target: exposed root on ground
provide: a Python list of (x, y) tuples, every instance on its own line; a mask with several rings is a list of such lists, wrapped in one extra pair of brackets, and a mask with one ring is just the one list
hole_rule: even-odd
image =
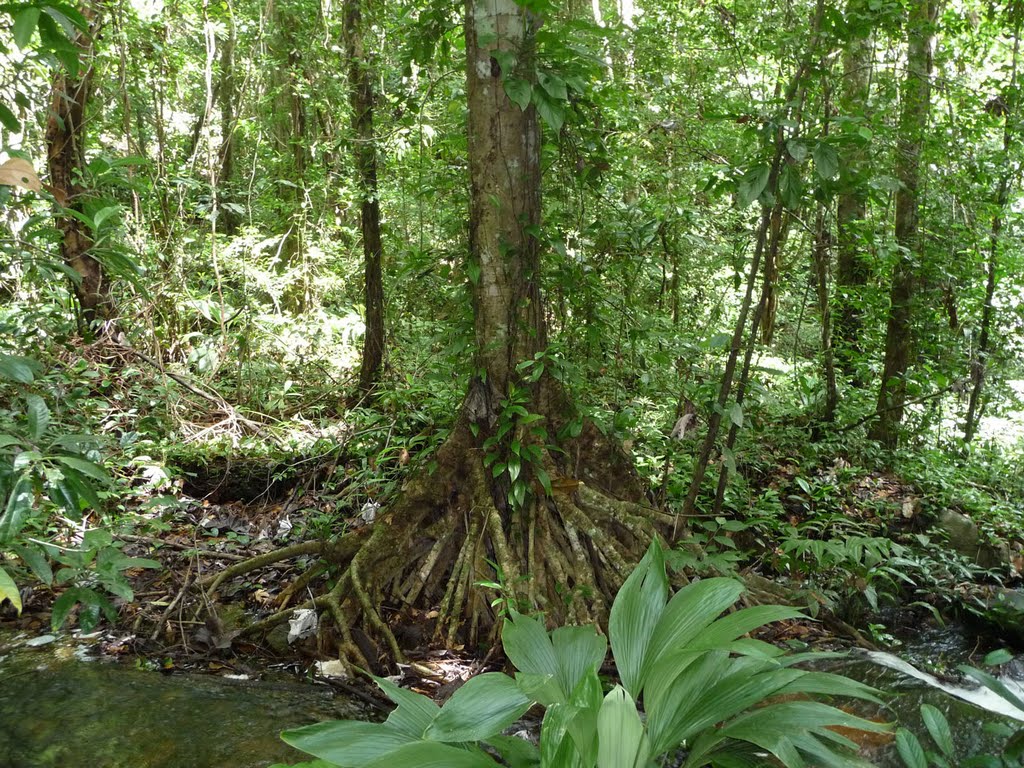
[[(522, 509), (503, 508), (490, 470), (468, 427), (457, 427), (435, 457), (436, 471), (416, 473), (407, 483), (397, 501), (370, 526), (354, 530), (331, 542), (306, 542), (252, 558), (201, 580), (210, 600), (224, 581), (299, 555), (318, 554), (330, 573), (330, 589), (305, 603), (321, 612), (321, 634), (333, 624), (334, 642), (343, 661), (364, 669), (382, 659), (403, 660), (395, 628), (409, 615), (433, 617), (433, 643), (476, 646), (494, 639), (504, 603), (521, 610), (541, 609), (556, 622), (580, 623), (604, 620), (615, 593), (648, 546), (659, 525), (671, 526), (672, 517), (565, 476), (545, 451), (544, 465), (552, 479), (552, 494), (545, 494), (538, 483)], [(289, 619), (293, 608), (285, 608), (245, 629), (245, 635), (260, 634)], [(284, 590), (282, 604), (310, 588), (309, 572)], [(378, 659), (369, 658), (364, 632), (383, 646)]]

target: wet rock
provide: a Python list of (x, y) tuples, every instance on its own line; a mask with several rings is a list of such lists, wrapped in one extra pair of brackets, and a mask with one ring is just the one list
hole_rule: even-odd
[(939, 516), (936, 526), (947, 535), (950, 545), (959, 553), (975, 562), (981, 568), (990, 569), (1012, 567), (1011, 551), (1007, 543), (1002, 541), (992, 542), (968, 516), (947, 508)]
[(272, 629), (265, 637), (266, 644), (278, 655), (288, 655), (291, 651), (289, 640), (289, 626), (285, 624), (279, 624)]

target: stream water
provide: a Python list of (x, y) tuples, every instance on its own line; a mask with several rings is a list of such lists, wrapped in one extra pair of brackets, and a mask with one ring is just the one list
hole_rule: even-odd
[[(282, 729), (327, 719), (368, 717), (355, 702), (336, 696), (331, 689), (290, 680), (235, 680), (208, 675), (164, 674), (91, 659), (88, 646), (66, 639), (33, 647), (25, 643), (32, 638), (0, 635), (0, 767), (5, 768), (49, 768), (59, 766), (90, 766), (104, 768), (254, 768), (278, 762), (299, 762), (304, 756), (283, 744), (277, 736)], [(972, 646), (966, 637), (951, 630), (937, 630), (920, 634), (895, 656), (885, 657), (854, 653), (831, 668), (891, 693), (881, 719), (896, 721), (919, 734), (926, 733), (918, 711), (922, 702), (935, 705), (949, 718), (960, 759), (981, 753), (998, 754), (1003, 740), (986, 732), (984, 724), (1007, 719), (962, 699), (971, 695), (970, 688), (928, 678), (895, 668), (908, 662), (917, 667), (953, 669), (966, 660)], [(880, 768), (903, 768), (891, 745), (869, 755)]]
[(307, 757), (282, 743), (278, 735), (283, 729), (327, 719), (366, 717), (354, 703), (333, 694), (332, 689), (293, 681), (246, 681), (208, 675), (164, 674), (91, 659), (86, 646), (62, 641), (35, 647), (25, 646), (24, 639), (0, 636), (0, 767), (9, 768), (91, 767), (98, 768), (257, 768), (277, 762), (298, 762)]

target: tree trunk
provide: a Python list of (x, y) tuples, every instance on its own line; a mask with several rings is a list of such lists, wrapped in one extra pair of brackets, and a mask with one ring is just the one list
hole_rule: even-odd
[(357, 171), (361, 202), (361, 229), (364, 259), (365, 332), (363, 342), (359, 387), (362, 392), (370, 393), (379, 378), (383, 362), (385, 343), (385, 327), (382, 258), (383, 252), (377, 179), (377, 149), (374, 128), (374, 97), (373, 84), (362, 36), (361, 0), (347, 0), (345, 8), (344, 31), (349, 70), (349, 95), (352, 118), (354, 164)]
[(826, 389), (826, 397), (823, 421), (830, 422), (834, 420), (838, 399), (837, 383), (832, 344), (831, 311), (829, 299), (828, 270), (831, 239), (825, 217), (826, 209), (819, 205), (816, 217), (813, 250), (813, 261), (817, 299), (821, 328), (821, 350)]
[(908, 21), (908, 47), (907, 72), (903, 88), (896, 161), (896, 175), (900, 185), (895, 196), (895, 237), (899, 252), (892, 278), (883, 370), (876, 410), (877, 417), (869, 431), (869, 437), (888, 447), (895, 447), (898, 442), (899, 429), (903, 419), (906, 394), (906, 374), (909, 367), (912, 338), (912, 305), (921, 255), (918, 228), (918, 188), (920, 176), (920, 154), (929, 119), (930, 105), (930, 81), (932, 66), (932, 29), (937, 9), (936, 0), (915, 0)]
[[(868, 281), (869, 269), (864, 252), (863, 239), (858, 230), (866, 216), (866, 197), (862, 178), (867, 152), (858, 139), (849, 149), (846, 156), (846, 179), (838, 196), (836, 220), (837, 238), (837, 254), (835, 279), (837, 307), (834, 338), (836, 357), (844, 375), (855, 376), (855, 359), (863, 350), (861, 341), (862, 327), (861, 293)], [(847, 118), (862, 115), (868, 100), (873, 47), (869, 35), (860, 32), (849, 40), (843, 53), (843, 72), (839, 112)], [(846, 7), (850, 25), (864, 24), (864, 20), (851, 18), (867, 13), (862, 0), (851, 0)]]
[[(96, 332), (96, 326), (112, 318), (114, 314), (110, 283), (101, 264), (90, 252), (92, 241), (87, 225), (67, 211), (84, 213), (84, 197), (86, 193), (80, 182), (84, 168), (85, 112), (89, 98), (93, 74), (91, 33), (78, 32), (75, 41), (80, 60), (80, 71), (75, 74), (61, 68), (55, 75), (45, 139), (47, 148), (51, 190), (59, 206), (56, 217), (56, 224), (61, 233), (60, 249), (63, 261), (79, 276), (74, 283), (74, 292), (79, 308), (80, 329), (85, 337)], [(94, 10), (86, 6), (84, 12), (92, 30), (97, 28)]]
[[(666, 517), (638, 503), (642, 496), (635, 473), (622, 448), (609, 443), (593, 425), (577, 417), (571, 401), (550, 372), (540, 281), (540, 131), (535, 108), (520, 109), (504, 93), (506, 76), (535, 83), (534, 39), (541, 20), (511, 0), (466, 0), (467, 85), (470, 188), (470, 245), (467, 260), (475, 320), (474, 368), (463, 404), (450, 434), (426, 468), (412, 474), (394, 503), (378, 515), (370, 534), (351, 532), (321, 551), (339, 569), (333, 590), (316, 603), (327, 608), (341, 634), (341, 658), (358, 664), (367, 654), (353, 643), (352, 625), (357, 623), (388, 646), (382, 656), (401, 659), (398, 637), (381, 612), (382, 604), (397, 606), (400, 613), (429, 609), (436, 617), (436, 641), (471, 644), (496, 636), (501, 614), (494, 601), (523, 610), (544, 609), (552, 619), (577, 623), (605, 618), (611, 599), (653, 537), (656, 521), (666, 525)], [(515, 56), (514, 71), (503, 72), (501, 63)], [(258, 568), (265, 559), (235, 569)]]
[(220, 168), (217, 193), (220, 201), (217, 209), (221, 218), (221, 231), (228, 235), (235, 235), (241, 218), (235, 209), (223, 203), (237, 204), (232, 193), (232, 179), (234, 175), (234, 165), (237, 143), (235, 120), (235, 106), (237, 98), (237, 90), (235, 78), (235, 66), (236, 30), (233, 16), (230, 12), (226, 20), (227, 36), (221, 48), (219, 97), (221, 116), (221, 131)]

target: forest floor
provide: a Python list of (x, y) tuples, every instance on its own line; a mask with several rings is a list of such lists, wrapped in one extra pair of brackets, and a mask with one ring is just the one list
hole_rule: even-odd
[[(269, 669), (286, 669), (301, 677), (316, 677), (381, 707), (383, 703), (370, 687), (348, 677), (336, 658), (337, 638), (318, 630), (316, 613), (293, 611), (311, 598), (329, 572), (305, 583), (300, 578), (317, 565), (318, 554), (302, 551), (303, 544), (372, 524), (378, 507), (371, 502), (347, 516), (339, 515), (338, 497), (298, 484), (289, 488), (267, 482), (260, 493), (238, 493), (239, 485), (205, 487), (207, 499), (195, 499), (182, 492), (149, 500), (136, 514), (147, 523), (116, 535), (126, 556), (156, 559), (164, 568), (128, 570), (133, 600), (116, 599), (117, 625), (103, 635), (100, 647), (107, 655), (140, 658), (156, 669), (256, 676)], [(878, 576), (892, 573), (895, 562), (881, 562), (858, 574), (851, 560), (831, 562), (829, 573), (806, 573), (780, 577), (778, 560), (792, 543), (758, 541), (749, 529), (719, 530), (698, 553), (693, 538), (689, 539), (697, 570), (721, 570), (714, 554), (731, 551), (722, 540), (732, 540), (746, 556), (728, 566), (747, 579), (758, 602), (787, 602), (807, 608), (817, 618), (773, 624), (761, 638), (772, 642), (826, 649), (854, 645), (874, 647), (925, 621), (937, 620), (939, 608), (906, 597), (886, 610), (884, 633), (876, 614), (843, 606), (852, 593), (888, 586)], [(502, 666), (503, 658), (493, 647), (442, 647), (434, 633), (435, 612), (404, 609), (382, 614), (408, 658), (398, 669), (405, 685), (442, 699), (472, 674)], [(857, 529), (908, 541), (923, 531), (915, 488), (890, 474), (863, 474), (846, 482), (844, 516)], [(52, 606), (61, 589), (38, 585), (26, 594), (21, 617), (3, 616), (2, 624), (38, 637), (49, 634)], [(287, 548), (295, 549), (296, 555), (221, 581), (212, 592), (208, 586), (229, 567)], [(983, 588), (996, 589), (1020, 580), (1020, 557), (1014, 557), (1001, 584), (967, 584), (967, 571), (940, 596), (961, 590), (965, 599)], [(368, 635), (357, 631), (356, 638), (375, 675), (396, 672), (384, 661), (387, 655)], [(766, 488), (780, 492), (794, 484), (795, 466), (778, 466)], [(816, 518), (812, 508), (793, 504), (785, 522), (794, 529)], [(267, 632), (253, 633), (248, 629), (272, 616), (283, 617)], [(826, 562), (830, 552), (808, 545), (805, 554)], [(807, 533), (804, 542), (835, 542), (820, 533)]]

